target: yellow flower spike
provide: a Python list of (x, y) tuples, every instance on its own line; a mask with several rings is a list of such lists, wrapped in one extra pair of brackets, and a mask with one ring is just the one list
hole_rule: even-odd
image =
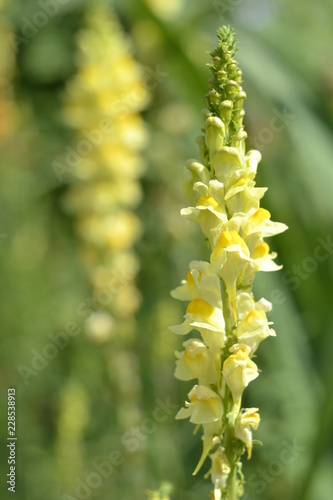
[(77, 231), (86, 244), (96, 247), (99, 260), (107, 260), (109, 255), (115, 258), (130, 249), (141, 235), (141, 223), (132, 209), (136, 208), (142, 197), (141, 189), (138, 179), (143, 171), (144, 164), (140, 151), (147, 141), (147, 132), (142, 119), (138, 112), (145, 107), (148, 97), (142, 77), (142, 70), (132, 57), (128, 41), (112, 11), (99, 5), (89, 8), (85, 28), (78, 33), (77, 40), (78, 50), (77, 54), (78, 70), (69, 83), (66, 92), (63, 113), (65, 121), (81, 136), (77, 144), (83, 144), (82, 133), (86, 138), (87, 152), (79, 156), (74, 146), (72, 155), (74, 159), (78, 157), (73, 173), (74, 181), (64, 197), (64, 207), (77, 217)]
[(250, 408), (242, 410), (242, 411), (238, 420), (235, 427), (235, 437), (241, 440), (245, 445), (247, 450), (248, 458), (249, 460), (252, 455), (252, 433), (251, 429), (257, 430), (260, 422), (260, 417), (258, 412), (258, 408)]
[[(97, 310), (89, 316), (85, 331), (94, 342), (116, 342), (117, 349), (109, 349), (109, 373), (117, 389), (117, 416), (119, 425), (125, 429), (140, 423), (140, 385), (134, 343), (136, 325), (135, 316), (140, 306), (141, 296), (134, 282), (139, 266), (132, 247), (142, 234), (141, 223), (135, 211), (142, 197), (140, 178), (145, 168), (145, 162), (141, 153), (147, 142), (148, 132), (140, 113), (146, 106), (148, 99), (143, 70), (132, 56), (130, 41), (109, 6), (96, 2), (86, 11), (85, 26), (78, 33), (75, 60), (77, 69), (66, 88), (62, 113), (65, 123), (73, 128), (74, 140), (64, 159), (72, 176), (64, 198), (64, 208), (76, 218), (75, 228), (80, 238), (80, 252), (91, 286), (91, 298)], [(124, 377), (117, 376), (126, 372), (126, 383), (124, 386)]]
[[(260, 201), (266, 191), (267, 187), (256, 187), (255, 178), (261, 155), (257, 150), (246, 151), (246, 133), (243, 123), (245, 112), (242, 106), (246, 95), (242, 88), (242, 72), (237, 66), (234, 32), (224, 25), (218, 32), (218, 45), (211, 53), (212, 61), (209, 66), (212, 72), (206, 97), (207, 105), (202, 112), (204, 119), (203, 134), (197, 140), (201, 163), (190, 160), (184, 182), (184, 193), (193, 206), (182, 209), (181, 215), (199, 224), (210, 245), (209, 263), (192, 261), (187, 277), (172, 294), (175, 298), (189, 301), (183, 324), (170, 328), (176, 333), (184, 335), (195, 329), (201, 334), (201, 340), (192, 339), (184, 343), (184, 352), (176, 353), (177, 363), (175, 375), (182, 380), (196, 379), (198, 383), (189, 394), (190, 402), (178, 413), (177, 418), (188, 418), (198, 427), (202, 427), (203, 451), (194, 473), (196, 474), (209, 454), (213, 464), (205, 477), (211, 476), (214, 488), (209, 498), (216, 500), (236, 500), (243, 495), (244, 480), (241, 471), (241, 457), (245, 450), (238, 440), (245, 444), (250, 459), (252, 451), (252, 431), (258, 427), (259, 416), (255, 407), (240, 411), (243, 392), (250, 382), (258, 377), (259, 371), (252, 358), (261, 342), (274, 334), (266, 315), (271, 309), (271, 304), (264, 299), (254, 300), (252, 289), (253, 280), (258, 271), (274, 271), (280, 268), (274, 261), (277, 253), (271, 252), (264, 238), (283, 232), (287, 227), (283, 224), (271, 221), (269, 212), (260, 207)], [(213, 410), (220, 400), (224, 403), (220, 419), (214, 419), (218, 412)]]
[(206, 119), (205, 125), (206, 131), (205, 140), (206, 144), (209, 150), (209, 155), (212, 163), (215, 153), (218, 151), (224, 146), (225, 127), (223, 122), (220, 118), (211, 116)]

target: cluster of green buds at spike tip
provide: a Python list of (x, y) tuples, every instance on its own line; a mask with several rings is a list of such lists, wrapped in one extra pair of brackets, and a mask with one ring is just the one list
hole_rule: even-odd
[(197, 381), (188, 395), (189, 399), (175, 417), (181, 419), (189, 418), (195, 426), (195, 432), (202, 428), (203, 452), (194, 473), (198, 472), (207, 457), (211, 458), (211, 467), (205, 477), (211, 477), (214, 487), (212, 498), (232, 500), (242, 497), (244, 488), (244, 480), (241, 468), (241, 456), (246, 452), (249, 459), (252, 453), (252, 431), (257, 429), (260, 419), (257, 408), (242, 408), (242, 394), (249, 383), (258, 377), (259, 371), (253, 357), (261, 341), (275, 334), (265, 314), (271, 310), (271, 303), (264, 298), (254, 301), (252, 286), (256, 271), (276, 271), (282, 267), (273, 262), (277, 253), (272, 253), (264, 238), (286, 231), (287, 225), (271, 221), (269, 212), (259, 204), (267, 188), (255, 187), (254, 179), (261, 156), (256, 149), (246, 152), (243, 103), (246, 95), (242, 88), (242, 74), (235, 59), (235, 37), (230, 27), (222, 27), (218, 32), (218, 46), (211, 53), (212, 59), (207, 106), (203, 111), (205, 121), (202, 135), (197, 140), (200, 151), (200, 161), (189, 160), (185, 169), (184, 186), (185, 195), (193, 206), (181, 210), (182, 216), (199, 224), (209, 243), (210, 261), (191, 261), (186, 279), (171, 293), (174, 298), (188, 302), (184, 322), (170, 329), (177, 334), (186, 335), (194, 331), (199, 332), (183, 343), (184, 351), (176, 353), (177, 358), (175, 376), (182, 381)]

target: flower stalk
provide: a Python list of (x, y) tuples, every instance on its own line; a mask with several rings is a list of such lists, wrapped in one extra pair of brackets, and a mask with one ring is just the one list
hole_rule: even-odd
[(194, 159), (187, 162), (184, 179), (184, 193), (192, 205), (181, 210), (182, 216), (199, 224), (209, 244), (210, 252), (209, 261), (192, 261), (186, 279), (171, 293), (174, 298), (188, 302), (184, 322), (170, 329), (180, 335), (186, 335), (194, 330), (198, 334), (184, 343), (184, 351), (176, 353), (177, 358), (175, 376), (181, 380), (197, 380), (189, 395), (189, 400), (177, 415), (178, 419), (189, 418), (191, 422), (202, 429), (203, 451), (194, 473), (198, 472), (209, 455), (212, 465), (205, 477), (211, 476), (214, 488), (212, 495), (213, 500), (236, 500), (243, 495), (245, 481), (242, 472), (241, 456), (246, 452), (249, 460), (252, 454), (252, 431), (258, 428), (260, 418), (257, 408), (242, 408), (242, 396), (245, 389), (260, 374), (253, 357), (260, 343), (269, 336), (276, 336), (266, 315), (271, 309), (271, 305), (266, 299), (254, 300), (252, 289), (254, 277), (258, 271), (275, 271), (282, 268), (274, 263), (276, 253), (272, 253), (264, 239), (287, 230), (287, 225), (271, 221), (269, 212), (260, 207), (260, 201), (267, 189), (255, 186), (255, 178), (261, 155), (257, 150), (246, 151), (246, 134), (243, 123), (245, 113), (243, 106), (246, 95), (242, 88), (242, 73), (235, 58), (235, 36), (230, 27), (223, 26), (218, 32), (218, 46), (211, 52), (212, 62), (209, 66), (212, 74), (206, 96), (207, 106), (202, 112), (204, 119), (203, 135), (197, 138), (201, 161)]
[(132, 330), (133, 319), (142, 301), (134, 280), (140, 266), (133, 247), (142, 235), (141, 222), (135, 212), (142, 199), (142, 191), (140, 181), (145, 165), (141, 152), (148, 142), (147, 130), (140, 114), (147, 104), (149, 97), (143, 81), (143, 71), (131, 54), (130, 44), (115, 14), (108, 7), (97, 4), (87, 10), (85, 27), (77, 34), (77, 58), (78, 70), (67, 85), (63, 112), (64, 120), (74, 131), (76, 139), (71, 150), (77, 159), (70, 185), (63, 199), (64, 209), (75, 217), (75, 228), (80, 240), (80, 255), (87, 270), (94, 293), (94, 300), (99, 308), (110, 318), (110, 339), (115, 331), (111, 324), (116, 324), (117, 328), (125, 337), (125, 332)]
[(142, 235), (142, 226), (136, 210), (142, 199), (141, 177), (145, 168), (145, 161), (141, 153), (148, 141), (148, 134), (141, 112), (149, 103), (149, 94), (145, 86), (143, 69), (133, 56), (131, 41), (124, 31), (115, 13), (106, 5), (97, 1), (87, 9), (84, 28), (78, 32), (76, 60), (78, 69), (67, 85), (62, 114), (67, 125), (73, 129), (75, 140), (71, 149), (73, 155), (77, 156), (71, 182), (63, 198), (64, 209), (74, 218), (81, 259), (88, 276), (92, 291), (84, 330), (93, 342), (102, 345), (108, 372), (117, 392), (117, 403), (116, 408), (119, 426), (127, 429), (141, 421), (139, 365), (134, 346), (136, 331), (136, 314), (141, 304), (141, 295), (136, 285), (136, 278), (139, 268), (139, 260), (135, 251), (135, 245)]

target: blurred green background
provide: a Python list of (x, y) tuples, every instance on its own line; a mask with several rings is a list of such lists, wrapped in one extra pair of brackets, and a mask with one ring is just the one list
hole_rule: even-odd
[[(2, 331), (1, 368), (1, 436), (7, 436), (7, 387), (17, 387), (17, 498), (24, 500), (69, 500), (75, 498), (140, 500), (146, 498), (146, 489), (155, 490), (163, 479), (174, 484), (173, 500), (201, 500), (209, 497), (210, 482), (191, 475), (201, 452), (201, 441), (187, 422), (175, 422), (174, 416), (192, 385), (174, 380), (174, 349), (180, 349), (182, 341), (169, 331), (167, 326), (179, 323), (185, 310), (169, 294), (184, 276), (191, 259), (208, 258), (200, 231), (180, 218), (179, 211), (186, 203), (182, 193), (183, 167), (187, 159), (199, 157), (194, 139), (202, 127), (201, 111), (207, 89), (209, 51), (214, 46), (217, 27), (230, 22), (239, 36), (239, 62), (244, 74), (246, 120), (249, 148), (258, 148), (263, 153), (256, 184), (270, 187), (262, 203), (276, 220), (285, 222), (291, 229), (271, 242), (284, 271), (256, 277), (256, 298), (263, 296), (274, 302), (271, 317), (278, 335), (260, 346), (257, 362), (263, 374), (246, 390), (245, 404), (259, 407), (262, 420), (255, 437), (265, 444), (255, 449), (252, 460), (244, 465), (247, 500), (328, 500), (333, 492), (333, 365), (332, 361), (333, 343), (333, 166), (332, 124), (333, 120), (332, 1), (270, 0), (132, 0), (104, 1), (118, 16), (125, 32), (131, 37), (134, 56), (140, 63), (151, 101), (143, 113), (150, 139), (143, 154), (147, 167), (142, 179), (144, 197), (137, 211), (145, 231), (135, 248), (141, 264), (137, 284), (143, 298), (136, 320), (136, 330), (124, 363), (112, 340), (97, 343), (85, 333), (84, 319), (78, 310), (83, 304), (93, 311), (89, 281), (78, 257), (79, 242), (72, 217), (65, 212), (61, 201), (70, 181), (59, 182), (52, 165), (74, 138), (60, 117), (65, 88), (76, 69), (76, 35), (83, 26), (87, 7), (99, 2), (11, 0), (1, 11), (1, 73), (0, 308)], [(30, 366), (36, 351), (40, 353), (53, 336), (74, 321), (80, 333), (70, 338), (67, 345), (24, 383), (17, 366)], [(117, 414), (121, 396), (118, 384), (131, 386), (139, 417), (134, 427)], [(6, 496), (7, 448), (1, 439), (1, 490)], [(29, 26), (52, 3), (56, 6), (43, 25), (29, 32)], [(136, 380), (126, 374), (126, 363), (136, 365)], [(103, 474), (96, 475), (96, 467), (109, 463)], [(81, 497), (74, 493), (80, 484)]]

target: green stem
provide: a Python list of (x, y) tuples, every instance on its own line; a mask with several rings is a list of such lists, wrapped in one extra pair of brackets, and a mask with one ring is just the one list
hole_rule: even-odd
[[(230, 422), (225, 429), (225, 437), (224, 441), (225, 445), (225, 452), (227, 456), (230, 466), (230, 471), (227, 480), (226, 496), (226, 500), (237, 500), (238, 496), (238, 489), (237, 464), (239, 457), (234, 447), (234, 424)], [(233, 402), (229, 401), (229, 406), (228, 410), (232, 410)]]
[(230, 337), (231, 333), (231, 326), (230, 309), (229, 300), (227, 292), (226, 287), (222, 279), (221, 280), (222, 295), (223, 307), (223, 314), (225, 322), (225, 331), (227, 339)]
[(226, 500), (237, 500), (238, 498), (238, 493), (237, 495), (238, 490), (237, 469), (237, 465), (233, 464), (230, 471), (227, 481), (227, 493)]
[[(234, 427), (232, 423), (229, 423), (225, 429), (225, 437), (224, 441), (225, 445), (225, 451), (228, 458), (231, 469), (227, 481), (226, 500), (237, 500), (238, 483), (237, 474), (237, 460), (233, 449)], [(227, 352), (231, 344), (232, 332), (232, 326), (231, 313), (228, 296), (224, 282), (221, 280), (223, 306), (223, 313), (225, 321), (226, 341), (225, 349)], [(224, 399), (224, 404), (226, 413), (233, 410), (233, 403), (232, 396), (229, 390), (227, 389)], [(223, 358), (227, 357), (228, 353), (224, 353)]]

